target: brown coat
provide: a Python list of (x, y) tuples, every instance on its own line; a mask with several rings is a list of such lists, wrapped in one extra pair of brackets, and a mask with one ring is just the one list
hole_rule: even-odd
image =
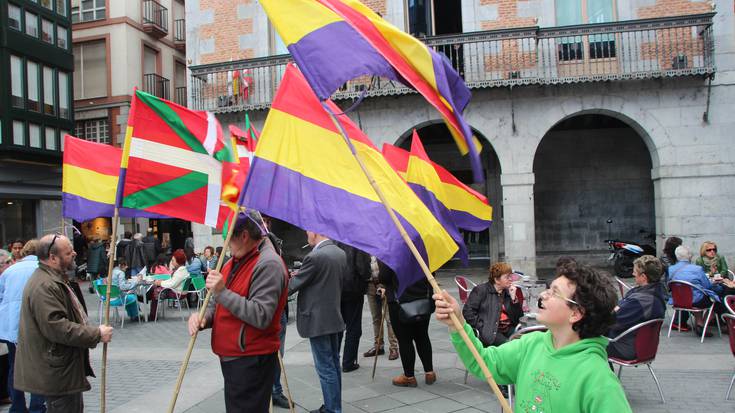
[(100, 333), (98, 327), (81, 324), (82, 320), (75, 309), (63, 274), (39, 262), (39, 268), (35, 270), (25, 287), (22, 300), (17, 348), (15, 361), (14, 386), (17, 390), (49, 396), (60, 396), (82, 392), (91, 389), (86, 377), (93, 374), (89, 362), (89, 349), (95, 347), (100, 340)]

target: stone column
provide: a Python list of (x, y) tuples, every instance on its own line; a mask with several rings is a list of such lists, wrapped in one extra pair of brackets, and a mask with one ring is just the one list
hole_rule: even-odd
[(511, 264), (514, 269), (521, 271), (528, 275), (536, 277), (536, 256), (535, 233), (534, 202), (533, 186), (535, 182), (535, 177), (533, 173), (505, 173), (500, 176), (503, 190), (503, 199), (505, 247), (505, 260)]

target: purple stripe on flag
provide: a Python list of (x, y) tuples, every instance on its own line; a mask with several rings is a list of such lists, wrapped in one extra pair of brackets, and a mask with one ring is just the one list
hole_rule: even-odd
[(415, 183), (407, 183), (432, 213), (439, 223), (444, 227), (447, 232), (454, 240), (459, 248), (455, 256), (461, 260), (464, 265), (468, 265), (468, 252), (465, 244), (463, 235), (461, 234), (453, 220), (449, 210), (436, 198), (434, 194), (425, 187)]
[(346, 21), (339, 21), (327, 25), (304, 36), (296, 43), (289, 45), (288, 49), (298, 65), (300, 70), (321, 100), (328, 99), (334, 91), (340, 87), (347, 81), (363, 75), (383, 76), (406, 84), (389, 63), (358, 33)]
[[(62, 215), (66, 218), (71, 218), (80, 222), (89, 220), (100, 217), (112, 217), (114, 214), (114, 205), (94, 201), (75, 195), (68, 193), (62, 193)], [(150, 213), (145, 211), (126, 208), (119, 208), (119, 215), (122, 217), (131, 217), (150, 218), (165, 219), (170, 217), (162, 215)]]
[[(415, 282), (425, 278), (418, 264), (400, 235), (382, 204), (304, 176), (297, 172), (267, 160), (255, 157), (248, 177), (257, 176), (257, 179), (249, 179), (244, 190), (243, 204), (271, 216), (352, 246), (377, 257), (396, 272), (399, 282), (398, 295)], [(421, 254), (426, 258), (426, 251), (423, 241), (413, 226), (401, 216), (396, 214)]]
[(465, 211), (453, 210), (449, 210), (453, 220), (458, 227), (469, 231), (478, 232), (483, 231), (490, 227), (492, 221), (482, 219)]
[(85, 221), (99, 217), (111, 217), (114, 213), (114, 205), (89, 200), (79, 196), (67, 193), (62, 193), (62, 215), (67, 218), (71, 218), (77, 221)]

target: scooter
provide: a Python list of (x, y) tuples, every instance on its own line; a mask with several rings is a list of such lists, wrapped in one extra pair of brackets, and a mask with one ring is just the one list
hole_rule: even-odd
[(632, 277), (633, 261), (643, 255), (656, 255), (655, 248), (650, 245), (644, 244), (640, 244), (624, 241), (608, 239), (603, 242), (607, 242), (611, 253), (607, 261), (612, 261), (615, 275), (619, 277), (626, 278)]

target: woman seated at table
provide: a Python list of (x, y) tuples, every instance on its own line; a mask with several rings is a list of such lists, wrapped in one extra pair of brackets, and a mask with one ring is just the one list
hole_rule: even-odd
[(150, 274), (172, 274), (167, 264), (171, 261), (167, 259), (166, 255), (161, 253), (157, 257), (155, 262), (151, 266), (148, 272)]
[[(712, 282), (712, 290), (716, 292), (720, 298), (724, 298), (725, 296), (735, 294), (735, 282), (732, 281), (728, 272), (728, 267), (725, 258), (718, 254), (717, 245), (711, 241), (705, 241), (700, 248), (700, 255), (695, 262), (697, 265), (701, 266)], [(718, 314), (724, 312), (724, 307), (718, 306), (717, 310), (721, 310)]]
[[(625, 297), (621, 299), (615, 309), (616, 317), (616, 323), (608, 332), (607, 336), (613, 338), (637, 324), (650, 320), (664, 317), (666, 309), (665, 292), (665, 287), (660, 281), (664, 271), (663, 265), (659, 259), (650, 255), (645, 255), (636, 259), (633, 263), (633, 268), (632, 272), (637, 286), (626, 293)], [(608, 356), (629, 360), (636, 359), (635, 342), (635, 334), (630, 334), (616, 342), (611, 342), (607, 347)]]
[(700, 248), (700, 256), (696, 259), (695, 263), (703, 268), (704, 272), (708, 274), (709, 277), (713, 277), (717, 274), (719, 274), (723, 277), (728, 278), (728, 267), (725, 258), (719, 255), (717, 249), (717, 245), (711, 241), (705, 241)]
[(473, 288), (463, 309), (463, 316), (469, 325), (478, 332), (478, 336), (485, 347), (501, 345), (509, 339), (523, 314), (522, 303), (516, 298), (516, 287), (512, 284), (510, 276), (512, 272), (511, 266), (504, 262), (497, 262), (490, 267), (489, 281)]
[[(128, 268), (128, 264), (126, 258), (119, 258), (117, 261), (117, 266), (113, 269), (112, 276), (112, 285), (117, 285), (122, 293), (121, 295), (125, 297), (125, 308), (128, 315), (132, 320), (138, 317), (138, 302), (134, 293), (126, 293), (135, 288), (138, 283), (138, 277), (126, 279), (126, 271)], [(116, 298), (111, 301), (109, 305), (120, 305), (119, 299)], [(104, 282), (104, 278), (99, 280)]]
[(187, 294), (183, 289), (186, 279), (190, 277), (186, 267), (186, 256), (183, 249), (177, 249), (173, 254), (170, 264), (170, 268), (172, 272), (171, 278), (166, 280), (153, 280), (148, 277), (151, 282), (152, 280), (153, 287), (151, 290), (149, 319), (154, 319), (157, 311), (158, 298), (165, 289), (165, 294), (161, 299), (170, 298), (176, 298), (175, 294), (172, 290), (181, 295)]

